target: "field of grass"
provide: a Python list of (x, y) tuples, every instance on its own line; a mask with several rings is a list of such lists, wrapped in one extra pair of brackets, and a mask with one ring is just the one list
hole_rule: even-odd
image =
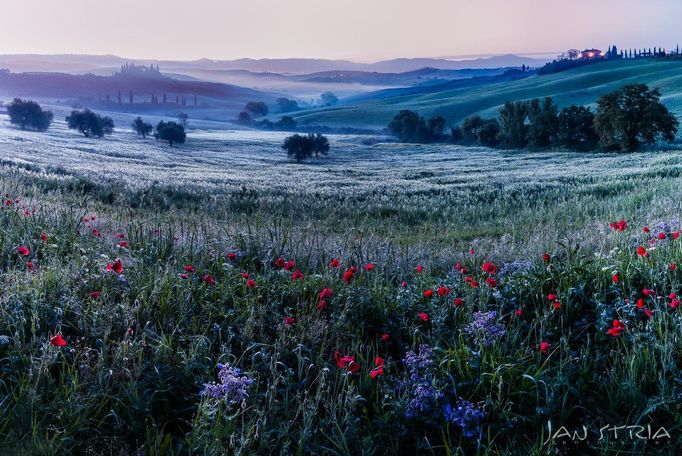
[[(367, 137), (333, 136), (331, 155), (305, 164), (291, 163), (280, 148), (282, 133), (192, 130), (185, 145), (174, 148), (121, 131), (100, 141), (81, 137), (57, 123), (45, 134), (19, 132), (0, 116), (0, 282), (0, 453), (26, 455), (88, 454), (145, 455), (186, 454), (475, 454), (680, 453), (682, 317), (675, 294), (682, 293), (682, 239), (678, 239), (682, 196), (682, 152), (674, 150), (627, 155), (504, 151), (441, 145), (365, 144)], [(645, 439), (600, 431), (605, 426), (643, 426)], [(554, 435), (561, 426), (589, 434), (581, 442)], [(629, 225), (622, 232), (610, 227), (609, 222), (625, 219)]]
[(428, 117), (440, 115), (453, 125), (474, 114), (490, 117), (496, 117), (501, 106), (508, 100), (517, 101), (552, 96), (561, 108), (570, 104), (587, 105), (595, 104), (599, 96), (629, 83), (644, 83), (661, 90), (663, 101), (674, 114), (682, 116), (682, 60), (628, 60), (606, 62), (549, 75), (532, 77), (511, 82), (506, 81), (498, 83), (413, 95), (406, 89), (406, 94), (388, 98), (373, 99), (371, 94), (363, 95), (359, 100), (338, 107), (308, 111), (296, 115), (296, 120), (304, 125), (346, 126), (381, 129), (385, 127), (393, 116), (402, 109), (417, 111), (420, 115)]

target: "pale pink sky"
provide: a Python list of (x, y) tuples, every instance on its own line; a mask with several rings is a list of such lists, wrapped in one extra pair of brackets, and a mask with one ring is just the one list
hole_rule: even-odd
[(623, 47), (673, 47), (681, 38), (682, 1), (676, 0), (300, 0), (0, 0), (0, 54), (33, 53), (67, 53), (112, 54), (133, 58), (190, 59), (205, 57), (214, 59), (307, 57), (348, 59), (366, 61), (397, 57), (426, 57), (483, 54), (553, 52), (568, 48), (605, 47), (613, 43)]

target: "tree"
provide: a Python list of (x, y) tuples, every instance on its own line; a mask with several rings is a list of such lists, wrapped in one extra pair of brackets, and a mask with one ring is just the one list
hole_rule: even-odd
[(489, 147), (496, 147), (499, 143), (499, 138), (500, 126), (497, 120), (493, 119), (488, 119), (477, 131), (477, 143), (482, 146)]
[(610, 150), (619, 149), (625, 152), (630, 152), (638, 150), (642, 144), (653, 144), (661, 139), (671, 143), (675, 138), (679, 122), (660, 101), (660, 92), (656, 89), (650, 89), (644, 84), (631, 84), (604, 95), (599, 99), (595, 119), (595, 128), (599, 137), (599, 143), (605, 149)]
[(315, 135), (311, 134), (304, 136), (297, 134), (285, 138), (282, 149), (286, 150), (288, 155), (294, 158), (299, 162), (305, 159), (312, 157), (313, 152), (317, 158), (321, 154), (326, 155), (330, 149), (328, 139), (324, 136), (320, 134)]
[(478, 140), (478, 131), (485, 123), (484, 119), (477, 115), (474, 115), (464, 119), (460, 128), (461, 132), (462, 142), (465, 144), (476, 144)]
[(567, 56), (569, 60), (573, 60), (577, 59), (578, 55), (580, 54), (579, 50), (575, 49), (570, 49), (566, 52), (566, 56)]
[(177, 115), (178, 121), (183, 128), (183, 131), (187, 126), (189, 117), (187, 113), (181, 112)]
[(453, 142), (457, 143), (459, 142), (470, 145), (479, 145), (487, 147), (496, 147), (499, 143), (499, 138), (500, 126), (496, 119), (484, 119), (477, 115), (465, 118), (460, 127), (457, 127), (460, 137), (460, 141), (457, 141), (454, 135), (455, 129), (453, 129)]
[(528, 144), (531, 148), (540, 149), (548, 147), (555, 143), (557, 139), (558, 125), (558, 109), (551, 97), (546, 97), (541, 104), (538, 99), (532, 99), (528, 106), (528, 114), (529, 124), (527, 130), (527, 136)]
[(445, 128), (447, 127), (447, 123), (445, 119), (439, 115), (428, 120), (428, 124), (429, 134), (433, 139), (442, 139), (444, 135)]
[(320, 97), (320, 104), (324, 105), (325, 106), (332, 106), (338, 103), (339, 99), (336, 95), (329, 91), (322, 93)]
[(297, 122), (293, 117), (289, 116), (282, 116), (281, 118), (276, 124), (277, 129), (282, 130), (288, 131), (295, 130), (297, 126)]
[(144, 122), (142, 118), (138, 116), (131, 124), (133, 132), (146, 138), (147, 135), (151, 134), (153, 127), (150, 123)]
[(275, 101), (279, 108), (279, 110), (281, 113), (295, 111), (299, 109), (298, 103), (294, 100), (286, 98), (279, 98)]
[(558, 117), (558, 144), (566, 148), (584, 151), (591, 150), (596, 146), (598, 139), (594, 126), (594, 115), (590, 109), (585, 107), (572, 105), (572, 106), (562, 109)]
[(161, 121), (157, 124), (155, 131), (155, 136), (157, 140), (167, 141), (171, 147), (175, 144), (181, 144), (185, 143), (186, 137), (185, 129), (181, 124), (171, 121), (167, 122)]
[(33, 101), (16, 98), (7, 106), (7, 112), (10, 119), (10, 123), (18, 126), (23, 130), (28, 129), (38, 131), (46, 131), (49, 127), (53, 119), (53, 114), (51, 111), (43, 110), (39, 104)]
[(265, 116), (269, 113), (269, 108), (265, 102), (248, 102), (245, 107), (245, 112), (249, 114), (253, 117), (260, 117)]
[(389, 132), (404, 142), (420, 142), (425, 133), (424, 130), (428, 130), (424, 119), (415, 112), (407, 110), (401, 110), (391, 121), (388, 126)]
[(240, 124), (245, 125), (249, 125), (253, 123), (253, 118), (249, 112), (243, 111), (242, 111), (238, 114), (237, 118), (237, 122)]
[(526, 120), (528, 112), (528, 104), (525, 102), (515, 102), (507, 101), (500, 110), (499, 119), (501, 141), (505, 147), (519, 149), (526, 147), (527, 143), (527, 129)]
[(113, 121), (110, 117), (102, 116), (93, 112), (88, 109), (81, 111), (74, 110), (65, 119), (68, 125), (68, 128), (78, 130), (87, 137), (95, 136), (100, 138), (113, 132), (114, 125)]

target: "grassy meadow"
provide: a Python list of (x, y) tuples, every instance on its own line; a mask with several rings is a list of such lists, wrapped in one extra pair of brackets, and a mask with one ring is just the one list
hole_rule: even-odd
[[(280, 147), (284, 133), (193, 130), (186, 145), (174, 148), (121, 131), (100, 141), (77, 136), (58, 121), (44, 134), (17, 131), (0, 116), (0, 227), (0, 448), (3, 454), (32, 455), (89, 454), (133, 455), (314, 454), (680, 454), (682, 319), (677, 294), (682, 293), (681, 207), (682, 153), (675, 149), (626, 155), (504, 151), (446, 145), (404, 145), (367, 137), (330, 136), (331, 156), (304, 164), (292, 163)], [(606, 426), (641, 426), (643, 438), (601, 430)], [(571, 431), (587, 429), (584, 440), (555, 435), (562, 425)]]

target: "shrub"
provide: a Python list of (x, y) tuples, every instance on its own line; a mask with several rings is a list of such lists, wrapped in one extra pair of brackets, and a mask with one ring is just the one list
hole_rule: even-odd
[(286, 138), (282, 146), (283, 149), (286, 150), (288, 155), (294, 158), (299, 162), (307, 158), (311, 158), (313, 154), (318, 158), (320, 154), (327, 155), (330, 148), (328, 140), (326, 137), (320, 134), (310, 134), (306, 136), (295, 134)]
[(150, 123), (144, 122), (142, 118), (138, 116), (131, 124), (131, 129), (132, 127), (133, 132), (146, 138), (146, 136), (152, 133), (153, 128)]
[(181, 144), (185, 143), (186, 137), (185, 129), (182, 125), (172, 121), (167, 122), (161, 121), (156, 126), (155, 136), (157, 140), (167, 141), (171, 147), (175, 144)]
[(70, 129), (74, 129), (81, 132), (85, 137), (95, 136), (100, 138), (113, 132), (114, 125), (113, 121), (110, 117), (102, 116), (93, 112), (88, 109), (81, 111), (74, 110), (65, 119)]
[(11, 124), (19, 126), (23, 130), (47, 131), (53, 119), (53, 114), (51, 111), (43, 110), (39, 104), (33, 101), (16, 98), (7, 106), (7, 112), (9, 116)]

